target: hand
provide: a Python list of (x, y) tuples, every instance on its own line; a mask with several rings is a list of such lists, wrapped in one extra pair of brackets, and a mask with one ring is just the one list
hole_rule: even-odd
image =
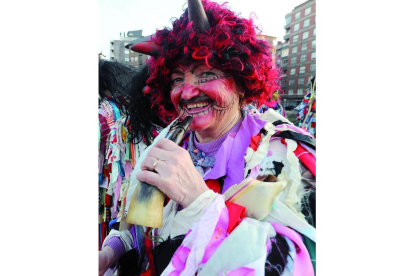
[[(195, 167), (188, 152), (168, 139), (162, 138), (149, 150), (147, 155), (141, 165), (142, 171), (138, 172), (136, 176), (139, 181), (147, 183), (156, 187), (167, 196), (181, 205), (185, 208), (189, 206), (198, 196), (209, 189), (205, 183), (202, 177)], [(151, 171), (156, 160), (158, 161), (155, 167), (155, 172)]]
[(105, 273), (108, 268), (114, 264), (115, 264), (116, 260), (116, 255), (112, 248), (110, 246), (106, 246), (100, 251), (99, 252), (99, 276), (101, 276)]

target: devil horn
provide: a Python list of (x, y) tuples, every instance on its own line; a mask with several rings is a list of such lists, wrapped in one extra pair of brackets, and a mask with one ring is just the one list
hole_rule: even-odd
[(159, 56), (161, 51), (160, 50), (159, 46), (157, 45), (153, 42), (139, 42), (134, 44), (129, 48), (133, 51), (152, 56), (157, 57)]
[(148, 36), (144, 36), (135, 40), (133, 40), (129, 42), (125, 45), (125, 48), (130, 49), (133, 51), (156, 57), (160, 55), (161, 51), (160, 47), (152, 41), (152, 38), (156, 35), (154, 34)]
[(193, 20), (193, 27), (201, 32), (210, 30), (210, 25), (203, 7), (201, 0), (188, 0), (188, 6), (189, 22)]

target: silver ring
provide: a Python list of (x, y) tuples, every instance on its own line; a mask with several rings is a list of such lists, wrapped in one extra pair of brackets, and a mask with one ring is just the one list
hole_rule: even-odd
[(157, 159), (154, 163), (152, 169), (152, 171), (155, 171), (155, 168), (159, 160)]

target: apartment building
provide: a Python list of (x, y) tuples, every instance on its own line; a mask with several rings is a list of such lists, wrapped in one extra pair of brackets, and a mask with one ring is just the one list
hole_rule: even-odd
[(125, 48), (125, 45), (132, 41), (136, 40), (143, 37), (142, 30), (137, 30), (133, 31), (128, 31), (126, 35), (121, 33), (120, 34), (120, 39), (116, 40), (110, 40), (110, 55), (109, 60), (116, 61), (128, 64), (138, 68), (143, 67), (148, 56), (144, 54), (138, 53)]
[(276, 60), (277, 65), (283, 72), (280, 82), (281, 87), (284, 92), (283, 98), (285, 106), (295, 106), (300, 103), (306, 91), (311, 78), (316, 75), (316, 32), (315, 13), (316, 0), (309, 0), (296, 7), (289, 13), (285, 17), (285, 27), (286, 32), (283, 38), (284, 42), (278, 41), (276, 48), (277, 55)]

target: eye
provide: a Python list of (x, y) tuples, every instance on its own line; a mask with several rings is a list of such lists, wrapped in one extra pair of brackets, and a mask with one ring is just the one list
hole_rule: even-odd
[(171, 85), (175, 85), (182, 82), (183, 80), (183, 78), (179, 77), (174, 77), (176, 78), (172, 78), (171, 83)]
[(202, 73), (201, 72), (200, 77), (212, 77), (217, 75), (215, 74), (214, 73), (210, 71), (207, 71)]

